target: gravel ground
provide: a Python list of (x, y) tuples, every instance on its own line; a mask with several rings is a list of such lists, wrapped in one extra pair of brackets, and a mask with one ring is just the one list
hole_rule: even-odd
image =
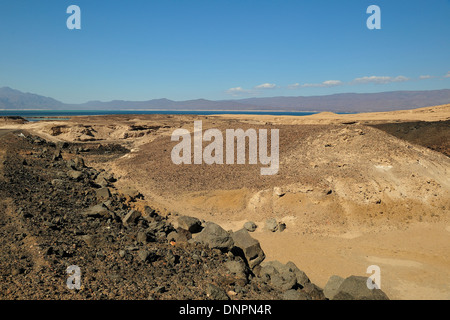
[[(105, 182), (111, 193), (101, 194), (106, 190), (97, 184), (100, 175), (105, 174), (84, 166), (77, 145), (65, 144), (53, 144), (24, 132), (3, 131), (0, 141), (0, 253), (0, 299), (195, 299), (218, 299), (222, 297), (234, 299), (280, 299), (281, 292), (251, 273), (244, 282), (237, 280), (224, 265), (228, 261), (241, 261), (241, 257), (199, 244), (169, 242), (166, 235), (174, 229), (165, 217), (147, 207), (134, 222), (124, 224), (123, 219), (131, 210), (133, 196), (118, 193), (112, 182)], [(79, 289), (68, 289), (67, 281), (70, 276), (66, 271), (68, 267), (76, 265), (81, 273)], [(122, 155), (123, 149), (108, 148), (107, 157)], [(103, 210), (96, 213), (89, 209), (99, 204)], [(102, 154), (97, 149), (82, 151), (96, 155)]]

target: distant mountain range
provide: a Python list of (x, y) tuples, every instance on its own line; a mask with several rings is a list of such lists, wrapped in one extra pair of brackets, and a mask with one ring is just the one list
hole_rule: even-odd
[(215, 101), (202, 99), (182, 101), (174, 101), (167, 99), (156, 99), (145, 101), (130, 101), (116, 100), (108, 102), (92, 101), (81, 104), (67, 104), (52, 98), (30, 93), (26, 93), (4, 86), (0, 91), (0, 109), (11, 110), (131, 110), (194, 110), (261, 111), (307, 111), (356, 112), (384, 111), (417, 108), (450, 103), (450, 89), (423, 91), (398, 91), (375, 93), (347, 93), (319, 96), (274, 97), (266, 98), (252, 98), (232, 100), (223, 100)]

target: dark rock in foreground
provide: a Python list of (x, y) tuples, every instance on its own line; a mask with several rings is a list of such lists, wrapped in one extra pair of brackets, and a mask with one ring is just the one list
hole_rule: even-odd
[(234, 242), (230, 234), (218, 225), (212, 222), (207, 222), (205, 228), (193, 239), (193, 242), (199, 242), (206, 245), (211, 249), (218, 249), (225, 252), (230, 250), (234, 247)]
[(369, 289), (367, 286), (367, 282), (368, 278), (360, 276), (350, 276), (344, 280), (337, 290), (336, 294), (333, 298), (333, 300), (389, 300), (386, 294), (380, 289)]
[(207, 296), (213, 300), (230, 300), (230, 299), (226, 292), (222, 289), (212, 284), (209, 284), (208, 283), (206, 293), (207, 291)]
[[(81, 150), (79, 145), (50, 143), (38, 137), (11, 134), (0, 138), (0, 162), (2, 166), (0, 173), (0, 198), (9, 200), (0, 202), (0, 272), (0, 299), (96, 299), (170, 299), (265, 300), (276, 299), (305, 300), (324, 299), (323, 294), (295, 264), (274, 262), (261, 264), (265, 256), (258, 242), (244, 229), (231, 233), (210, 221), (199, 233), (199, 219), (187, 218), (177, 229), (163, 216), (149, 206), (135, 206), (142, 196), (137, 190), (128, 190), (122, 193), (115, 188), (113, 175), (85, 167), (83, 158), (70, 160), (74, 152)], [(345, 280), (335, 298), (381, 298), (380, 293), (370, 295), (358, 286), (364, 283)], [(74, 265), (82, 269), (81, 290), (67, 289), (67, 267)], [(117, 157), (124, 155), (122, 148), (108, 147), (86, 148), (82, 147), (84, 155), (102, 157), (102, 149), (109, 160), (117, 150)]]
[(237, 231), (232, 234), (232, 238), (234, 242), (233, 254), (243, 256), (247, 262), (249, 267), (252, 269), (261, 263), (265, 259), (265, 255), (263, 251), (260, 246), (259, 241), (258, 241), (250, 236), (247, 230), (243, 229)]
[(339, 276), (335, 275), (334, 275), (330, 277), (327, 283), (324, 288), (324, 293), (326, 298), (330, 299), (330, 300), (334, 298), (334, 297), (338, 292), (338, 290), (340, 286), (344, 281), (345, 279)]
[(185, 216), (181, 216), (177, 218), (178, 226), (183, 229), (187, 230), (191, 233), (197, 233), (201, 231), (202, 230), (201, 221), (198, 219), (194, 217)]

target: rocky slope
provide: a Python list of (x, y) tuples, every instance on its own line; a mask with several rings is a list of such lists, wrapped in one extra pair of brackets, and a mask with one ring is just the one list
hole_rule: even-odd
[[(66, 143), (54, 144), (22, 132), (8, 132), (0, 140), (1, 147), (0, 188), (1, 197), (0, 224), (1, 261), (0, 278), (0, 299), (263, 299), (326, 300), (323, 290), (311, 283), (308, 277), (292, 263), (284, 264), (274, 261), (261, 264), (265, 256), (258, 242), (244, 229), (237, 232), (227, 232), (216, 224), (184, 216), (177, 217), (177, 228), (148, 205), (138, 210), (134, 203), (141, 195), (135, 191), (119, 192), (114, 186), (114, 175), (87, 167), (79, 153), (84, 152), (102, 155), (102, 149), (83, 149)], [(69, 275), (66, 269), (71, 266), (77, 266), (81, 272), (80, 287), (70, 290), (67, 286)], [(343, 298), (387, 298), (380, 290), (376, 294), (368, 290), (363, 294), (356, 292)], [(108, 157), (120, 155), (123, 150), (114, 148), (106, 153)], [(361, 287), (365, 279), (355, 285)]]
[[(322, 290), (310, 282), (307, 276), (292, 263), (285, 265), (275, 261), (261, 264), (265, 256), (257, 241), (245, 231), (230, 233), (215, 224), (184, 216), (176, 217), (177, 227), (168, 222), (168, 217), (160, 214), (147, 205), (138, 209), (137, 200), (143, 196), (135, 191), (119, 192), (114, 185), (115, 179), (113, 175), (86, 166), (80, 152), (109, 157), (120, 156), (124, 151), (120, 148), (109, 148), (107, 153), (101, 149), (85, 149), (66, 143), (56, 144), (28, 134), (27, 132), (3, 132), (0, 141), (0, 191), (1, 195), (0, 226), (1, 261), (0, 276), (0, 299), (308, 299), (326, 299)], [(70, 290), (67, 286), (67, 267), (76, 265), (81, 270), (81, 288)], [(370, 298), (380, 298), (368, 292)]]

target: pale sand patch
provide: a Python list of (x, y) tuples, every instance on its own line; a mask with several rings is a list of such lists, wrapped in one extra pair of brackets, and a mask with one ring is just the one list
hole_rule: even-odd
[[(399, 280), (393, 288), (396, 292), (408, 292), (408, 299), (413, 300), (430, 300), (432, 296), (434, 300), (450, 300), (450, 288), (444, 286), (440, 288), (433, 286), (423, 286), (417, 285), (409, 281), (403, 281)], [(383, 283), (381, 288), (383, 290)]]
[(415, 261), (409, 260), (397, 259), (385, 258), (373, 256), (370, 256), (366, 258), (369, 262), (384, 265), (396, 266), (401, 267), (412, 267), (419, 268), (423, 266), (421, 263)]
[(365, 233), (355, 238), (347, 238), (327, 236), (305, 235), (288, 228), (282, 233), (272, 233), (265, 231), (252, 233), (252, 236), (260, 241), (261, 245), (267, 256), (266, 261), (278, 260), (284, 263), (292, 261), (310, 277), (311, 281), (323, 288), (331, 275), (338, 275), (345, 278), (351, 275), (370, 276), (366, 272), (368, 265), (379, 264), (381, 271), (381, 289), (392, 299), (448, 299), (450, 295), (450, 235), (440, 225), (418, 224), (405, 231), (395, 230), (369, 234)]
[(347, 232), (341, 235), (338, 235), (338, 237), (345, 239), (354, 239), (359, 237), (363, 235), (362, 234), (361, 232)]

